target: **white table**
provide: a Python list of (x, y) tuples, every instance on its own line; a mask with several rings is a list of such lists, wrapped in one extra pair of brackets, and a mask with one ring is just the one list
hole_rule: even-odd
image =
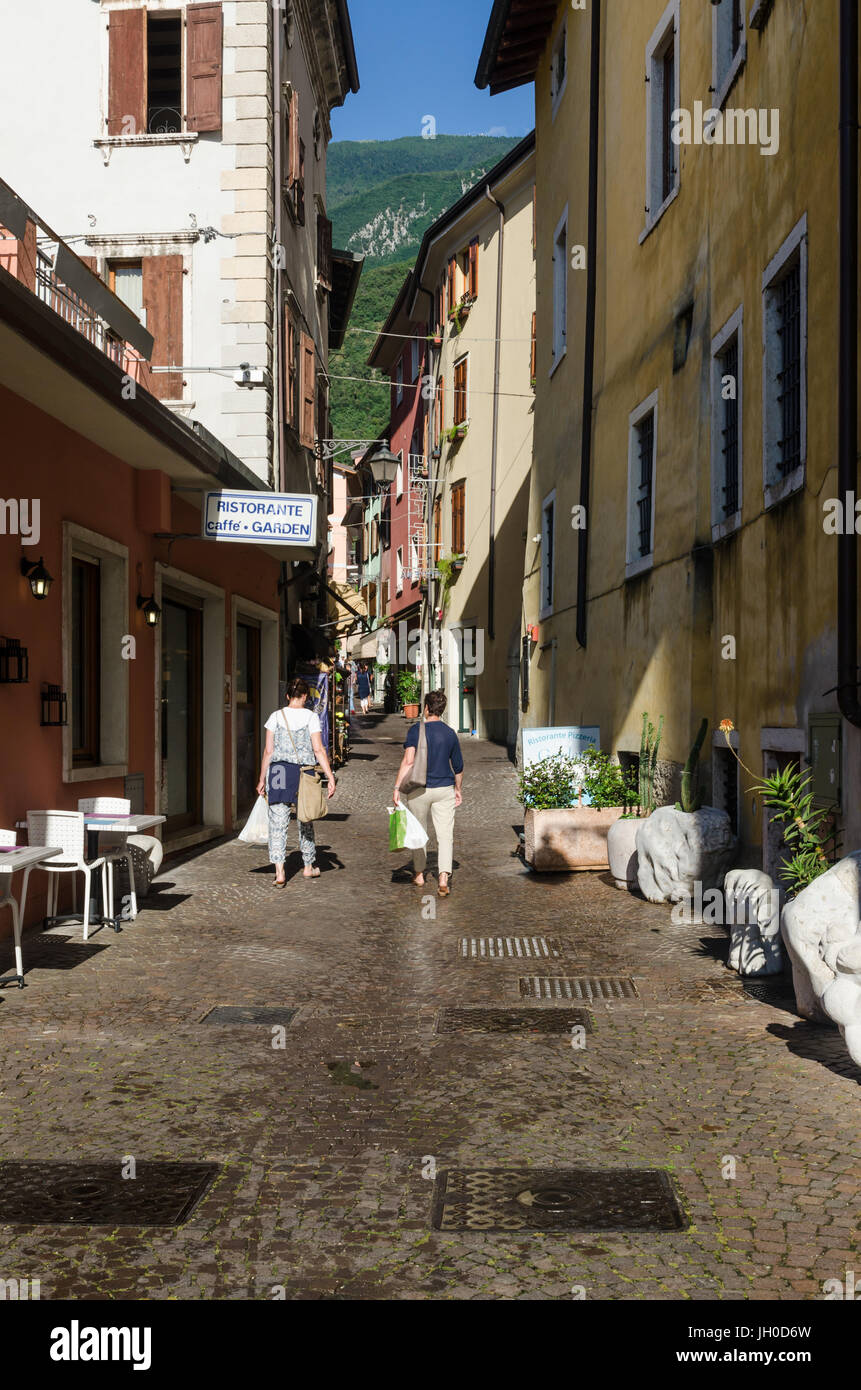
[[(98, 833), (118, 833), (127, 835), (142, 832), (165, 822), (166, 816), (140, 813), (125, 815), (91, 813), (84, 816), (84, 823), (88, 839), (87, 849), (88, 859), (93, 860), (99, 857)], [(116, 933), (120, 931), (119, 918), (105, 919), (98, 911), (97, 903), (98, 895), (98, 871), (91, 879), (91, 901), (90, 922), (110, 923)]]
[[(0, 850), (0, 874), (9, 875), (10, 884), (0, 901), (1, 906), (11, 905), (13, 912), (14, 943), (16, 974), (0, 982), (4, 984), (16, 979), (20, 989), (25, 985), (21, 944), (21, 936), (29, 871), (38, 864), (55, 856), (61, 852), (60, 847), (28, 846)], [(15, 901), (11, 892), (11, 876), (18, 870), (26, 870), (24, 887), (20, 907)]]

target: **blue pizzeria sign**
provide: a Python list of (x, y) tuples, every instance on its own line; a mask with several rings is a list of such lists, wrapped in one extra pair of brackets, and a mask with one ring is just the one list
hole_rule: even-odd
[(206, 493), (203, 514), (203, 537), (218, 541), (251, 542), (315, 547), (317, 540), (317, 496), (304, 494), (282, 494), (254, 491), (222, 490)]

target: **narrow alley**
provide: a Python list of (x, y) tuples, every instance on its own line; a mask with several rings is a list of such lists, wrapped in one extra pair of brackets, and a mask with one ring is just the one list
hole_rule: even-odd
[[(837, 1032), (803, 1022), (772, 980), (770, 1004), (725, 968), (727, 933), (721, 926), (673, 925), (669, 910), (614, 889), (608, 874), (533, 875), (517, 855), (520, 815), (514, 770), (498, 746), (466, 738), (464, 804), (456, 819), (454, 890), (446, 901), (410, 885), (407, 855), (388, 852), (386, 815), (405, 726), (401, 716), (365, 718), (328, 819), (318, 825), (322, 877), (303, 880), (292, 827), (287, 891), (274, 894), (266, 852), (231, 840), (165, 865), (138, 917), (118, 935), (101, 928), (84, 945), (79, 927), (59, 927), (27, 940), (27, 988), (0, 994), (0, 1035), (5, 1056), (0, 1108), (5, 1158), (92, 1163), (168, 1159), (214, 1163), (214, 1180), (186, 1223), (176, 1228), (5, 1226), (0, 1233), (3, 1271), (41, 1278), (42, 1298), (253, 1299), (806, 1299), (853, 1266), (858, 1075)], [(458, 1187), (460, 1171), (585, 1169), (661, 1170), (676, 1196), (663, 1229), (627, 1233), (553, 1229), (562, 1198), (550, 1203), (547, 1230), (522, 1229), (523, 1204), (499, 1202), (499, 1185), (483, 1177)], [(492, 1010), (541, 1010), (527, 1031), (485, 1031)], [(213, 1023), (213, 1009), (296, 1010), (232, 1023)], [(591, 1000), (572, 998), (544, 980), (593, 980)], [(0, 967), (10, 966), (11, 941), (3, 942)], [(472, 1192), (473, 1202), (451, 1204), (457, 1190)]]

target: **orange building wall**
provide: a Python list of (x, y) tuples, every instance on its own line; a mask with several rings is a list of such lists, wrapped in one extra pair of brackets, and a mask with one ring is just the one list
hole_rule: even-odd
[[(142, 593), (152, 594), (155, 561), (168, 562), (168, 544), (142, 529), (141, 522), (159, 527), (168, 506), (172, 532), (197, 532), (200, 527), (200, 512), (180, 497), (165, 496), (154, 475), (135, 470), (9, 391), (0, 387), (0, 496), (41, 500), (40, 543), (23, 547), (19, 535), (0, 534), (0, 636), (18, 638), (29, 651), (29, 684), (0, 686), (0, 827), (10, 829), (33, 808), (75, 809), (79, 796), (123, 795), (122, 777), (65, 784), (62, 780), (62, 729), (40, 727), (42, 683), (62, 684), (62, 522), (75, 522), (129, 547), (128, 632), (136, 638), (136, 659), (129, 662), (129, 772), (145, 774), (145, 810), (154, 811), (155, 638), (136, 606), (139, 561), (142, 565)], [(174, 542), (170, 564), (225, 589), (225, 673), (233, 670), (230, 622), (232, 593), (277, 611), (279, 564), (252, 545), (230, 545), (194, 540)], [(41, 555), (55, 581), (46, 600), (36, 601), (19, 567), (22, 554), (35, 561)], [(225, 760), (224, 826), (231, 827), (232, 767), (231, 713), (224, 713), (222, 754)], [(33, 871), (27, 917), (31, 922), (44, 914), (45, 876)], [(11, 913), (0, 911), (0, 936), (11, 932)], [(14, 892), (19, 896), (21, 879), (15, 875)]]

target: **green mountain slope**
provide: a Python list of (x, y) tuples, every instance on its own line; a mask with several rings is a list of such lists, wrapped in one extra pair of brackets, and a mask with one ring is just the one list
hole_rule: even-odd
[(365, 255), (366, 259), (343, 350), (331, 356), (331, 416), (333, 437), (371, 439), (383, 432), (388, 420), (389, 395), (383, 387), (336, 379), (340, 377), (360, 377), (369, 382), (379, 376), (364, 365), (375, 340), (373, 334), (382, 326), (404, 278), (414, 262), (425, 231), (519, 142), (519, 138), (439, 135), (434, 140), (409, 136), (395, 141), (335, 142), (328, 149), (327, 212), (333, 223), (333, 245)]
[(518, 142), (515, 138), (479, 136), (439, 136), (433, 140), (412, 137), (386, 142), (333, 142), (328, 151), (327, 213), (333, 222), (334, 245), (365, 254), (369, 265), (399, 261), (415, 254), (426, 229), (469, 188), (479, 180)]
[[(375, 335), (384, 321), (412, 264), (408, 261), (370, 268), (363, 271), (342, 351), (331, 355), (330, 362), (331, 384), (330, 401), (333, 438), (341, 439), (374, 439), (384, 432), (388, 422), (390, 395), (387, 378), (367, 367), (366, 362), (375, 340)], [(338, 377), (363, 378), (363, 382), (339, 380)], [(363, 384), (382, 381), (385, 385)]]

